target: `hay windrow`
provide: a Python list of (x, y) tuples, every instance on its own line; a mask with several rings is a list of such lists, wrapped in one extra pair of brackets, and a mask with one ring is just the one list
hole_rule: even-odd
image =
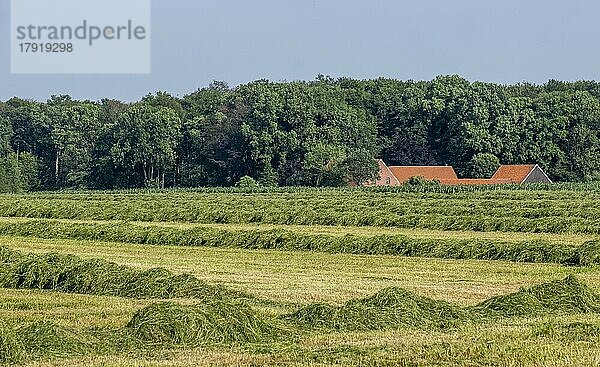
[(133, 243), (149, 245), (196, 246), (253, 249), (271, 249), (295, 251), (316, 251), (330, 253), (338, 253), (455, 259), (496, 260), (537, 263), (557, 263), (575, 265), (591, 265), (600, 263), (600, 255), (590, 256), (586, 253), (578, 254), (583, 250), (576, 246), (556, 244), (543, 240), (523, 241), (445, 238), (441, 239), (415, 238), (404, 235), (349, 235), (340, 236), (324, 234), (296, 232), (282, 229), (258, 230), (221, 229), (206, 227), (185, 228), (151, 225), (146, 226), (129, 223), (84, 223), (48, 220), (33, 220), (24, 222), (10, 223), (0, 223), (0, 234), (4, 235), (85, 240)]
[(149, 306), (137, 312), (127, 326), (134, 336), (146, 342), (158, 345), (172, 345), (193, 347), (216, 344), (227, 345), (263, 341), (271, 338), (277, 334), (275, 324), (265, 316), (239, 303), (223, 301), (211, 301), (193, 305), (181, 305), (174, 303), (160, 303)]
[(596, 240), (592, 241), (588, 241), (583, 244), (576, 249), (572, 254), (564, 263), (568, 265), (588, 266), (600, 264), (600, 240)]
[(400, 288), (388, 288), (370, 297), (350, 301), (339, 307), (322, 304), (314, 304), (302, 307), (283, 318), (299, 326), (315, 329), (323, 328), (342, 331), (391, 329), (401, 327), (414, 327), (424, 329), (453, 327), (468, 322), (480, 322), (490, 318), (504, 318), (550, 314), (600, 313), (600, 295), (596, 294), (585, 284), (572, 275), (564, 279), (549, 282), (510, 294), (491, 298), (475, 306), (462, 308), (453, 304), (424, 297)]
[(426, 329), (433, 328), (448, 328), (456, 325), (460, 320), (464, 319), (464, 315), (460, 308), (447, 302), (430, 299), (400, 288), (387, 288), (370, 297), (350, 301), (339, 307), (335, 307), (322, 304), (315, 304), (304, 307), (285, 317), (287, 319), (299, 325), (311, 328), (324, 328), (342, 331), (373, 330), (381, 330), (402, 327), (413, 327)]
[(17, 334), (14, 330), (6, 325), (2, 322), (0, 322), (0, 364), (13, 364), (17, 363), (21, 361), (25, 358), (25, 351), (23, 346), (20, 340), (18, 339)]
[(92, 350), (97, 342), (89, 335), (76, 332), (67, 328), (62, 327), (52, 322), (42, 321), (20, 327), (15, 331), (26, 353), (30, 358), (65, 357), (76, 355), (85, 355), (87, 351)]
[(206, 299), (229, 297), (230, 298), (250, 298), (250, 296), (237, 292), (229, 290), (222, 286), (208, 284), (188, 274), (176, 275), (165, 269), (159, 268), (147, 270), (139, 270), (100, 259), (85, 260), (73, 255), (61, 255), (52, 253), (39, 255), (35, 254), (28, 254), (24, 255), (0, 246), (0, 286), (7, 288), (52, 290), (71, 293), (137, 298), (166, 299), (184, 297)]
[(101, 342), (95, 338), (89, 333), (85, 332), (79, 332), (60, 326), (52, 321), (37, 321), (32, 323), (16, 326), (0, 325), (0, 364), (16, 364), (36, 359), (61, 358), (97, 352)]
[(76, 192), (38, 193), (0, 197), (0, 216), (7, 217), (117, 221), (204, 223), (307, 225), (360, 226), (508, 232), (592, 234), (600, 234), (600, 201), (597, 194), (599, 183), (581, 185), (569, 183), (537, 186), (505, 185), (499, 187), (461, 186), (438, 186), (434, 187), (405, 185), (399, 187), (357, 188), (261, 188), (257, 192), (232, 188), (218, 189), (171, 190), (164, 191), (132, 190), (105, 192)]
[[(299, 333), (314, 330), (321, 332), (334, 331), (372, 331), (405, 328), (442, 331), (459, 327), (468, 323), (478, 323), (499, 317), (508, 318), (519, 316), (557, 315), (587, 313), (600, 313), (600, 298), (586, 284), (570, 276), (563, 279), (520, 290), (515, 293), (489, 299), (476, 306), (462, 308), (447, 302), (430, 299), (400, 288), (387, 288), (369, 297), (349, 301), (340, 307), (323, 304), (307, 305), (278, 319), (250, 307), (245, 302), (229, 298), (205, 299), (193, 305), (184, 305), (171, 302), (156, 303), (139, 310), (123, 328), (107, 331), (74, 331), (49, 322), (39, 322), (13, 327), (0, 326), (0, 363), (17, 363), (33, 359), (63, 357), (107, 352), (128, 353), (145, 350), (157, 350), (211, 346), (239, 346), (249, 343), (270, 343), (284, 338), (288, 340)], [(533, 336), (557, 337), (561, 340), (595, 342), (600, 336), (600, 329), (596, 324), (572, 323), (567, 325), (545, 325), (535, 330)]]
[(0, 325), (0, 364), (13, 364), (34, 360), (58, 358), (109, 353), (144, 353), (168, 349), (216, 345), (231, 346), (257, 342), (270, 342), (283, 335), (289, 335), (290, 329), (284, 327), (276, 320), (252, 309), (240, 301), (228, 300), (212, 300), (190, 305), (182, 305), (170, 302), (156, 303), (139, 310), (124, 327), (110, 330), (99, 330), (93, 329), (80, 331), (64, 327), (49, 321), (42, 321), (12, 326)]
[(562, 313), (566, 314), (587, 313), (600, 313), (600, 295), (596, 294), (583, 282), (571, 275), (561, 280), (557, 280), (521, 290), (512, 294), (495, 297), (485, 301), (471, 308), (471, 313), (487, 317), (503, 317), (536, 315), (542, 313)]

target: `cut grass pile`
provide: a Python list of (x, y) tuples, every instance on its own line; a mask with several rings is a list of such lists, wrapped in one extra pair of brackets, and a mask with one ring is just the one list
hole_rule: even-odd
[(502, 317), (523, 316), (562, 313), (566, 314), (589, 313), (600, 313), (600, 296), (594, 292), (583, 282), (572, 276), (568, 276), (567, 278), (524, 289), (512, 294), (495, 297), (485, 301), (471, 308), (471, 313), (487, 317)]
[(11, 327), (4, 324), (0, 325), (0, 364), (13, 364), (33, 359), (50, 358), (61, 358), (78, 355), (85, 355), (88, 351), (97, 350), (99, 341), (88, 333), (81, 333), (60, 326), (52, 322), (46, 321), (39, 321), (27, 325), (23, 325), (16, 327)]
[(144, 271), (135, 269), (100, 259), (85, 260), (73, 255), (61, 255), (53, 253), (43, 254), (22, 254), (4, 247), (0, 247), (0, 286), (6, 288), (52, 290), (71, 293), (136, 298), (165, 299), (186, 297), (191, 298), (209, 299), (218, 298), (250, 298), (247, 295), (229, 290), (222, 286), (208, 284), (188, 274), (175, 275), (169, 271), (161, 268), (157, 268)]
[(0, 364), (9, 364), (18, 362), (22, 360), (24, 356), (24, 350), (22, 345), (18, 339), (15, 331), (11, 329), (7, 326), (2, 323), (0, 326)]
[(494, 318), (503, 318), (552, 314), (600, 313), (600, 295), (596, 294), (584, 283), (572, 276), (567, 278), (524, 289), (514, 293), (492, 298), (472, 307), (462, 308), (443, 301), (439, 301), (418, 295), (400, 288), (389, 288), (381, 291), (371, 297), (350, 301), (339, 307), (323, 304), (314, 304), (302, 307), (284, 318), (300, 326), (315, 329), (330, 329), (340, 331), (371, 330), (382, 330), (403, 327), (415, 327), (424, 329), (453, 327), (465, 322), (483, 321)]
[(153, 304), (138, 311), (124, 327), (111, 330), (91, 330), (78, 331), (60, 326), (52, 322), (44, 321), (15, 326), (0, 325), (0, 364), (15, 364), (38, 359), (65, 358), (75, 356), (158, 351), (168, 349), (213, 346), (232, 346), (256, 342), (270, 342), (283, 335), (290, 336), (289, 329), (284, 328), (278, 321), (234, 300), (222, 300), (212, 299), (192, 305), (183, 305), (166, 302)]
[[(50, 254), (41, 255), (23, 254), (0, 247), (0, 279), (5, 286), (44, 289), (91, 294), (120, 295), (137, 298), (162, 298), (166, 295), (198, 298), (191, 304), (164, 302), (149, 305), (137, 311), (126, 325), (109, 329), (74, 330), (45, 321), (22, 324), (0, 325), (0, 363), (20, 363), (34, 359), (63, 358), (75, 356), (127, 354), (145, 352), (153, 353), (169, 349), (215, 346), (220, 348), (247, 347), (283, 342), (295, 348), (299, 336), (305, 333), (319, 335), (335, 332), (362, 332), (413, 329), (444, 333), (468, 325), (490, 323), (502, 318), (575, 315), (580, 314), (600, 314), (600, 296), (585, 284), (572, 276), (521, 290), (515, 293), (492, 298), (472, 307), (463, 307), (447, 302), (428, 298), (400, 288), (387, 288), (369, 297), (351, 300), (338, 307), (320, 303), (297, 308), (294, 312), (284, 314), (277, 317), (265, 309), (254, 308), (237, 294), (229, 291), (217, 292), (212, 287), (202, 288), (199, 295), (197, 279), (191, 281), (191, 288), (185, 286), (179, 294), (164, 284), (172, 282), (174, 275), (160, 271), (152, 271), (165, 277), (142, 277), (148, 272), (138, 271), (101, 260), (82, 260), (74, 256)], [(599, 330), (593, 324), (572, 324), (562, 326), (541, 327), (536, 331), (539, 335), (570, 340), (592, 341)], [(140, 285), (124, 284), (128, 282), (135, 283), (139, 278), (149, 289), (137, 290)]]
[(591, 265), (600, 264), (600, 241), (590, 241), (582, 246), (562, 245), (543, 240), (517, 241), (444, 238), (445, 239), (413, 238), (403, 235), (349, 235), (341, 236), (295, 232), (282, 229), (266, 230), (229, 230), (204, 227), (185, 228), (158, 226), (144, 226), (128, 223), (111, 224), (70, 222), (47, 220), (35, 220), (15, 223), (0, 223), (0, 235), (86, 240), (94, 240), (154, 245), (221, 247), (252, 249), (268, 249), (373, 255), (393, 255), (411, 257), (425, 257), (450, 259), (499, 260), (518, 262), (543, 263), (558, 263), (572, 265)]
[(66, 357), (72, 355), (83, 355), (89, 350), (93, 349), (96, 344), (94, 338), (90, 335), (83, 334), (58, 325), (52, 322), (46, 321), (41, 321), (17, 328), (16, 333), (20, 342), (23, 347), (24, 354), (32, 358), (53, 357)]
[(272, 320), (244, 305), (230, 301), (215, 300), (193, 305), (182, 305), (170, 302), (160, 303), (151, 305), (137, 312), (126, 327), (139, 339), (149, 343), (161, 346), (167, 346), (174, 345), (179, 346), (196, 347), (211, 344), (231, 345), (250, 342), (266, 341), (276, 335), (277, 328)]
[(564, 262), (565, 264), (581, 266), (589, 266), (593, 265), (600, 264), (600, 240), (595, 240), (593, 241), (587, 241), (582, 245), (576, 248), (576, 249), (568, 259)]
[(306, 306), (284, 318), (304, 327), (332, 329), (339, 331), (349, 331), (382, 330), (401, 327), (436, 328), (445, 328), (455, 325), (459, 320), (464, 319), (464, 314), (460, 308), (447, 302), (433, 300), (400, 288), (387, 288), (370, 297), (356, 300), (352, 300), (339, 307), (332, 306), (320, 303)]
[[(297, 334), (314, 330), (320, 333), (331, 331), (378, 331), (411, 328), (442, 331), (458, 327), (464, 324), (491, 321), (498, 317), (509, 318), (517, 316), (544, 314), (560, 315), (600, 312), (600, 296), (594, 293), (583, 283), (572, 277), (521, 290), (513, 294), (493, 298), (476, 306), (463, 308), (443, 301), (437, 301), (397, 288), (385, 289), (370, 297), (350, 301), (338, 307), (321, 304), (310, 305), (276, 319), (262, 311), (254, 310), (242, 302), (231, 299), (207, 299), (191, 305), (183, 305), (172, 302), (163, 302), (150, 305), (136, 312), (126, 326), (110, 331), (89, 330), (80, 332), (61, 327), (51, 322), (40, 322), (12, 327), (0, 324), (0, 363), (16, 363), (34, 359), (66, 357), (80, 355), (97, 355), (105, 353), (127, 353), (178, 348), (190, 348), (210, 346), (232, 347), (252, 343), (262, 344), (282, 340), (292, 344)], [(575, 323), (564, 326), (544, 326), (534, 330), (534, 335), (584, 341), (595, 340), (599, 329), (592, 324)]]

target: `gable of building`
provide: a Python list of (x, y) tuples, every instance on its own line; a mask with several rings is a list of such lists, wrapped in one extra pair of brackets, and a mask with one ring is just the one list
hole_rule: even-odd
[(533, 169), (528, 175), (522, 182), (523, 183), (552, 183), (552, 181), (541, 168), (539, 165), (535, 165)]
[(534, 169), (537, 165), (502, 165), (497, 171), (492, 178), (492, 180), (509, 180), (513, 183), (523, 183), (530, 174)]
[(371, 182), (365, 183), (364, 186), (397, 186), (401, 184), (394, 175), (390, 169), (383, 160), (379, 159), (377, 163), (379, 167), (379, 178)]

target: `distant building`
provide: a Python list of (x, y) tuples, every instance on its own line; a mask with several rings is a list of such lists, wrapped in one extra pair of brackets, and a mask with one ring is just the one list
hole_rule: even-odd
[(383, 160), (379, 160), (378, 163), (380, 171), (379, 179), (366, 184), (366, 186), (397, 186), (405, 183), (414, 177), (421, 177), (427, 180), (436, 180), (445, 185), (484, 185), (507, 184), (546, 183), (553, 183), (539, 165), (504, 165), (500, 167), (491, 179), (459, 179), (453, 167), (449, 166), (387, 166)]
[(514, 183), (520, 184), (533, 183), (553, 183), (544, 171), (543, 171), (539, 165), (535, 164), (536, 165), (507, 165), (501, 166), (491, 179), (494, 180), (510, 180)]
[(389, 168), (400, 183), (404, 183), (413, 177), (421, 177), (427, 180), (458, 180), (455, 170), (452, 166), (393, 166)]
[(383, 160), (379, 159), (378, 163), (380, 175), (379, 173), (379, 179), (374, 181), (367, 184), (367, 186), (397, 186), (401, 184)]

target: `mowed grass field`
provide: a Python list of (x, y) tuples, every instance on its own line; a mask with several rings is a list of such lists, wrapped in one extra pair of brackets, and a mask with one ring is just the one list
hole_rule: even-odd
[[(0, 362), (44, 366), (117, 366), (260, 365), (469, 366), (600, 366), (600, 269), (596, 257), (600, 194), (592, 190), (567, 189), (556, 191), (538, 189), (461, 192), (385, 192), (354, 190), (309, 190), (268, 192), (202, 191), (195, 192), (63, 193), (0, 196), (0, 245), (6, 249), (2, 259), (0, 303)], [(175, 276), (189, 273), (198, 284), (191, 290), (141, 294), (104, 284), (101, 290), (94, 288), (104, 273), (82, 271), (99, 259), (121, 265), (115, 272), (132, 270), (137, 276), (150, 269), (163, 268)], [(186, 311), (177, 317), (166, 308), (145, 320), (143, 312), (165, 301)], [(201, 288), (215, 286), (237, 293), (211, 296)], [(245, 323), (232, 321), (226, 316), (248, 307), (248, 312), (236, 316)], [(572, 256), (587, 257), (574, 264)]]

